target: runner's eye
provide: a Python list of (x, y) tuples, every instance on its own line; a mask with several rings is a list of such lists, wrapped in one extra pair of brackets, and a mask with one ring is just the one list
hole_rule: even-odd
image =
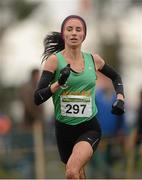
[(76, 27), (76, 31), (79, 32), (82, 30), (81, 27)]
[(68, 31), (72, 31), (73, 28), (70, 26), (69, 26), (65, 29)]

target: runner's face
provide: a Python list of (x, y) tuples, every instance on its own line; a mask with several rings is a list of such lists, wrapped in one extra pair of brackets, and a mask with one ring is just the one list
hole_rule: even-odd
[(77, 19), (73, 18), (69, 20), (65, 23), (63, 33), (63, 37), (65, 41), (65, 45), (66, 44), (70, 46), (80, 46), (84, 39), (85, 34), (84, 29), (84, 27), (82, 23), (79, 19)]

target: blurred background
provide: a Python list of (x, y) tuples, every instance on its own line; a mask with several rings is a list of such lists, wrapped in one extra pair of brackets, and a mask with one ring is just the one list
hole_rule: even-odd
[(141, 113), (142, 107), (142, 0), (136, 0), (61, 0), (0, 0), (0, 178), (17, 178), (21, 179), (26, 178), (36, 178), (57, 179), (64, 178), (64, 166), (60, 161), (56, 145), (56, 140), (54, 134), (54, 111), (51, 99), (40, 107), (36, 107), (33, 103), (32, 95), (41, 70), (41, 59), (43, 51), (43, 40), (47, 33), (51, 31), (60, 31), (60, 26), (64, 18), (71, 14), (76, 14), (81, 16), (87, 21), (87, 37), (83, 45), (82, 49), (91, 53), (98, 53), (121, 74), (125, 86), (126, 108), (126, 112), (124, 116), (118, 118), (110, 114), (111, 106), (114, 96), (114, 90), (109, 80), (98, 74), (97, 88), (96, 92), (96, 102), (99, 108), (98, 114), (103, 133), (103, 137), (99, 147), (88, 165), (86, 170), (88, 178), (92, 179), (99, 178), (142, 178), (142, 117)]

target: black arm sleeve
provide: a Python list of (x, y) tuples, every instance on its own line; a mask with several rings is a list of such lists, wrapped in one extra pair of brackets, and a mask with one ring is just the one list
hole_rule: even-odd
[(105, 64), (101, 70), (99, 70), (99, 71), (112, 80), (113, 85), (117, 95), (118, 93), (119, 95), (119, 93), (123, 95), (124, 97), (124, 90), (122, 80), (120, 76), (113, 68), (106, 64)]
[(39, 105), (49, 99), (52, 95), (52, 93), (50, 87), (51, 81), (53, 80), (54, 76), (55, 75), (51, 72), (47, 71), (43, 71), (40, 79), (37, 85), (37, 87), (34, 93), (34, 101), (36, 105)]

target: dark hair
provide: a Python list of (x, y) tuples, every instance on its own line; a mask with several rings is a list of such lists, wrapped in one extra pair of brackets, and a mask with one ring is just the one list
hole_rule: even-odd
[(44, 46), (44, 50), (42, 60), (42, 62), (46, 59), (52, 54), (60, 51), (64, 49), (65, 46), (64, 41), (61, 35), (61, 33), (57, 32), (52, 32), (49, 34), (45, 36), (47, 37), (45, 37), (43, 42)]

